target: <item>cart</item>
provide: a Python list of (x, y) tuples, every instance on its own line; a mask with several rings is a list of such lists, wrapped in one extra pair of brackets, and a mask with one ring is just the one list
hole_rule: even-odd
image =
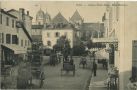
[(72, 65), (68, 62), (64, 62), (63, 64), (63, 68), (61, 70), (61, 77), (63, 73), (63, 71), (67, 71), (65, 72), (68, 73), (71, 71), (73, 72), (73, 76), (75, 76), (75, 64)]

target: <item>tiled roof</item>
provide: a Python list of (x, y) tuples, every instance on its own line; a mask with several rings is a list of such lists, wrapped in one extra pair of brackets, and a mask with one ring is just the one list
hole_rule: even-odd
[(1, 12), (5, 14), (14, 18), (18, 18), (17, 17), (7, 12), (2, 9), (1, 8)]
[(68, 24), (68, 21), (64, 18), (66, 17), (62, 16), (63, 15), (59, 12), (52, 20), (52, 23), (57, 24), (59, 23)]
[(80, 30), (85, 31), (85, 30), (89, 30), (98, 31), (100, 28), (100, 31), (104, 32), (104, 24), (102, 23), (83, 23)]
[(83, 20), (78, 11), (76, 10), (73, 15), (70, 19), (70, 21), (72, 21)]
[(31, 25), (32, 29), (41, 29), (45, 26), (43, 25), (32, 25), (32, 27)]
[[(14, 11), (18, 12), (20, 11), (13, 9), (11, 9), (7, 11), (8, 13), (12, 12), (16, 12)], [(33, 19), (33, 17), (31, 16), (29, 16), (31, 19)], [(28, 16), (27, 14), (24, 15), (27, 15)]]

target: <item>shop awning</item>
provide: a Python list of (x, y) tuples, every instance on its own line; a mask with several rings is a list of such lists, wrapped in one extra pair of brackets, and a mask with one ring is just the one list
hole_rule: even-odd
[(102, 43), (117, 43), (118, 41), (118, 39), (116, 38), (92, 38), (92, 41), (95, 43), (99, 42)]
[(105, 51), (107, 50), (103, 49), (98, 51), (95, 53), (96, 60), (97, 59), (109, 59), (109, 53)]
[(10, 49), (15, 52), (13, 53), (15, 54), (19, 54), (26, 53), (26, 50), (24, 49), (25, 48), (17, 45), (15, 45), (11, 44), (13, 45), (9, 44), (2, 44), (3, 47)]

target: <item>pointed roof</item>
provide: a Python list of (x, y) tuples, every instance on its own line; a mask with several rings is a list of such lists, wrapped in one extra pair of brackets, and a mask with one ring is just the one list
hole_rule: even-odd
[(83, 20), (78, 11), (76, 10), (73, 15), (70, 19), (70, 21), (72, 21)]
[(68, 22), (63, 15), (59, 12), (52, 20), (52, 23), (56, 23), (54, 24), (61, 23), (68, 24)]

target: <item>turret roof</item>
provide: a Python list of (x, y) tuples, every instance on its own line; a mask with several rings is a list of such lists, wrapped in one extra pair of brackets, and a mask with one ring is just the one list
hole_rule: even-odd
[(59, 23), (68, 24), (68, 22), (64, 16), (59, 12), (52, 20), (52, 23), (56, 24)]
[(73, 15), (70, 19), (70, 21), (72, 21), (83, 20), (78, 11), (76, 10)]

